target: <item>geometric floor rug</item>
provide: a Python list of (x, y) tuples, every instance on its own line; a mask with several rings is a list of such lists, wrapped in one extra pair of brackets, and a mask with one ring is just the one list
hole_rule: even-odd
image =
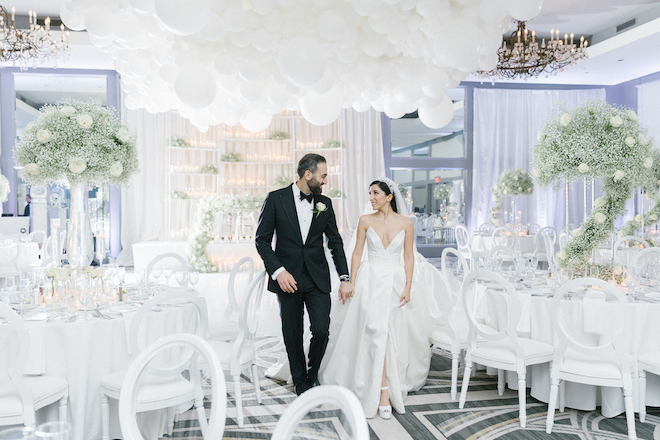
[[(557, 412), (552, 435), (545, 434), (547, 405), (527, 396), (527, 427), (520, 428), (518, 417), (518, 399), (516, 391), (507, 390), (503, 396), (497, 394), (497, 378), (480, 372), (470, 382), (470, 388), (464, 409), (458, 409), (458, 402), (450, 399), (451, 360), (434, 351), (428, 381), (422, 389), (409, 395), (405, 403), (406, 414), (394, 413), (392, 420), (383, 420), (378, 417), (369, 420), (370, 434), (372, 440), (422, 440), (445, 439), (451, 440), (472, 439), (488, 440), (493, 439), (512, 440), (527, 439), (550, 440), (610, 440), (627, 439), (626, 420), (624, 414), (614, 418), (604, 418), (599, 410), (587, 412), (567, 409), (564, 413)], [(242, 396), (245, 418), (245, 425), (239, 429), (235, 419), (236, 412), (233, 397), (233, 386), (228, 382), (229, 391), (226, 426), (223, 439), (269, 439), (280, 416), (296, 397), (290, 384), (265, 378), (263, 374), (265, 367), (274, 363), (281, 343), (276, 337), (258, 340), (258, 359), (261, 380), (262, 404), (257, 404), (252, 384), (246, 376), (242, 376)], [(340, 409), (321, 407), (308, 415), (299, 426), (294, 439), (324, 440), (350, 438), (344, 430), (343, 417)], [(174, 427), (173, 437), (180, 439), (202, 439), (194, 411), (180, 415)], [(641, 424), (636, 416), (636, 430), (639, 439), (660, 439), (660, 409), (648, 408), (646, 422)]]

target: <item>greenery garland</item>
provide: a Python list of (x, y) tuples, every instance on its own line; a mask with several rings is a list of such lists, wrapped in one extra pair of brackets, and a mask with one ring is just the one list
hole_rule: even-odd
[(206, 246), (210, 241), (212, 237), (212, 232), (215, 214), (219, 212), (235, 213), (246, 212), (251, 212), (259, 210), (265, 199), (261, 196), (254, 196), (248, 193), (241, 195), (231, 195), (227, 194), (210, 196), (203, 197), (200, 201), (193, 231), (189, 238), (187, 247), (190, 266), (195, 270), (202, 273), (206, 273), (217, 272), (218, 268), (212, 264), (206, 255)]
[(499, 214), (502, 209), (502, 197), (505, 195), (514, 197), (520, 195), (531, 195), (534, 189), (534, 185), (532, 177), (527, 171), (519, 168), (513, 168), (502, 173), (495, 184), (491, 189), (493, 195), (492, 197), (494, 205), (490, 210), (491, 215), (489, 222), (494, 225), (500, 226), (504, 223), (499, 218)]
[[(653, 142), (646, 137), (646, 130), (640, 127), (638, 118), (634, 111), (597, 100), (590, 100), (576, 107), (569, 113), (562, 107), (557, 107), (538, 135), (538, 141), (533, 147), (533, 173), (539, 185), (546, 186), (552, 183), (557, 188), (567, 181), (581, 180), (586, 177), (599, 180), (603, 183), (604, 196), (596, 199), (591, 215), (573, 233), (567, 244), (559, 253), (559, 266), (579, 271), (585, 269), (593, 251), (614, 232), (614, 220), (625, 212), (625, 204), (635, 187), (642, 187), (652, 200), (659, 200), (657, 170), (660, 160), (658, 152), (651, 149)], [(649, 215), (659, 215), (655, 210)], [(623, 230), (633, 228), (632, 224)]]
[(284, 131), (275, 131), (270, 134), (269, 139), (274, 140), (280, 140), (278, 141), (290, 139), (290, 134)]
[(224, 162), (242, 162), (243, 160), (241, 154), (237, 152), (225, 152), (221, 157), (221, 161)]

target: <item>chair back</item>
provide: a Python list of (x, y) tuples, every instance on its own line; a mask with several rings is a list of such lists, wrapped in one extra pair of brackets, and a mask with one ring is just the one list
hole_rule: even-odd
[(136, 421), (138, 385), (141, 377), (148, 369), (149, 364), (157, 357), (175, 350), (192, 352), (193, 365), (198, 365), (197, 356), (201, 358), (209, 368), (211, 391), (211, 404), (209, 420), (199, 420), (203, 438), (212, 439), (222, 438), (225, 426), (227, 394), (224, 374), (217, 355), (212, 347), (201, 337), (189, 334), (175, 334), (160, 339), (150, 345), (138, 355), (127, 371), (121, 390), (119, 401), (119, 418), (123, 437), (129, 439), (141, 439), (142, 437)]
[(489, 223), (483, 223), (478, 227), (477, 232), (478, 233), (482, 235), (485, 235), (490, 236), (494, 230), (495, 226)]
[(34, 402), (31, 391), (24, 380), (23, 369), (29, 353), (29, 335), (24, 323), (20, 316), (4, 303), (0, 302), (0, 346), (0, 382), (0, 389), (8, 389), (7, 384), (12, 382), (22, 400), (23, 408), (23, 413), (18, 417), (7, 420), (8, 424), (15, 424), (22, 423), (28, 426), (34, 426), (35, 420)]
[[(581, 353), (600, 356), (608, 354), (613, 350), (615, 351), (623, 371), (630, 371), (625, 342), (630, 338), (631, 318), (630, 304), (620, 289), (605, 281), (594, 278), (579, 278), (568, 282), (561, 286), (554, 294), (552, 305), (552, 312), (553, 326), (558, 339), (553, 362), (559, 365), (566, 348), (569, 347)], [(602, 319), (602, 331), (598, 334), (589, 333), (585, 331), (584, 319), (576, 321), (574, 315), (574, 301), (564, 301), (565, 294), (580, 288), (584, 289), (588, 286), (594, 286), (598, 287), (597, 293), (609, 299), (604, 305)]]
[(147, 266), (145, 270), (145, 279), (148, 279), (153, 269), (157, 264), (158, 267), (166, 265), (162, 261), (166, 261), (168, 266), (172, 266), (173, 270), (188, 271), (190, 270), (189, 266), (187, 262), (181, 255), (174, 253), (164, 253), (157, 256), (150, 261)]
[(350, 438), (357, 440), (369, 440), (369, 427), (359, 400), (350, 390), (340, 386), (322, 385), (310, 389), (294, 400), (280, 418), (270, 440), (289, 440), (293, 438), (296, 428), (301, 420), (312, 410), (322, 405), (330, 404), (341, 409), (347, 421)]
[(233, 313), (239, 313), (239, 304), (236, 295), (236, 280), (238, 273), (248, 271), (247, 287), (249, 286), (254, 276), (255, 266), (253, 257), (243, 257), (233, 266), (228, 283), (228, 305), (225, 310), (223, 320), (229, 320)]
[[(480, 269), (470, 273), (463, 284), (462, 293), (464, 308), (469, 324), (468, 344), (473, 350), (476, 346), (476, 341), (478, 336), (490, 341), (495, 341), (509, 338), (518, 358), (522, 358), (522, 349), (517, 341), (516, 328), (520, 319), (521, 311), (519, 296), (514, 286), (501, 276), (493, 272)], [(479, 314), (478, 309), (482, 296), (486, 290), (490, 290), (496, 301), (498, 306), (502, 308), (498, 314), (505, 316), (504, 322), (500, 323), (497, 329), (485, 324)]]
[(470, 233), (465, 225), (460, 224), (455, 226), (455, 234), (457, 246), (459, 251), (464, 252), (470, 250), (471, 242)]
[(232, 370), (232, 375), (241, 371), (240, 365), (235, 364), (240, 358), (240, 354), (247, 343), (254, 340), (258, 327), (261, 302), (264, 290), (264, 285), (266, 278), (266, 271), (259, 271), (251, 282), (245, 295), (241, 298), (241, 302), (238, 319), (239, 331), (237, 338), (232, 348), (232, 352), (230, 369)]
[(512, 231), (506, 227), (499, 227), (492, 231), (491, 235), (492, 239), (492, 247), (507, 247), (513, 249), (515, 245), (516, 238)]
[(620, 238), (615, 242), (614, 249), (614, 258), (619, 264), (627, 266), (628, 265), (634, 265), (634, 261), (637, 256), (636, 254), (641, 250), (649, 247), (649, 242), (643, 238), (638, 236), (625, 236)]
[(452, 303), (455, 304), (457, 298), (460, 298), (460, 294), (463, 283), (470, 271), (469, 265), (463, 255), (458, 251), (452, 248), (445, 248), (442, 253), (441, 259), (442, 269), (442, 274), (451, 294), (453, 298)]
[(537, 234), (540, 230), (541, 228), (539, 224), (533, 222), (526, 224), (527, 232), (528, 230), (528, 235), (533, 236)]
[(499, 260), (500, 262), (507, 261), (515, 262), (516, 253), (514, 250), (508, 247), (501, 246), (497, 246), (490, 249), (487, 256), (487, 261), (489, 265), (492, 265), (494, 262)]
[(655, 278), (656, 269), (660, 266), (660, 248), (654, 247), (648, 247), (638, 252), (634, 261), (633, 271), (634, 270), (641, 275), (649, 279)]
[(557, 231), (551, 226), (547, 226), (540, 229), (534, 236), (534, 242), (535, 248), (534, 253), (537, 257), (540, 254), (545, 254), (547, 261), (552, 262), (554, 256), (557, 239)]

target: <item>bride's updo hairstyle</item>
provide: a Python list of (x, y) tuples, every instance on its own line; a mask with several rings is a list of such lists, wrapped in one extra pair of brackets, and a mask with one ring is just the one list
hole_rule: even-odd
[(383, 182), (384, 181), (375, 180), (368, 186), (370, 187), (374, 185), (377, 185), (385, 194), (386, 195), (393, 195), (393, 197), (390, 202), (391, 207), (394, 212), (398, 213), (396, 202), (396, 198), (393, 194), (387, 183)]

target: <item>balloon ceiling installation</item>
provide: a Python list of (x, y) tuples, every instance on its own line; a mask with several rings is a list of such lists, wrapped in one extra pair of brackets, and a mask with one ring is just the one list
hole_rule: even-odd
[(344, 107), (364, 112), (371, 107), (395, 119), (418, 109), (421, 121), (432, 129), (448, 124), (453, 114), (452, 101), (445, 95), (446, 89), (457, 86), (470, 71), (494, 69), (503, 32), (509, 29), (511, 19), (528, 20), (540, 12), (542, 0), (65, 0), (61, 9), (61, 19), (72, 30), (87, 30), (92, 43), (104, 49), (115, 61), (129, 109), (144, 108), (153, 113), (175, 109), (203, 131), (218, 123), (241, 124), (248, 130), (260, 131), (268, 127), (272, 115), (295, 108), (312, 124), (325, 125), (335, 121)]

